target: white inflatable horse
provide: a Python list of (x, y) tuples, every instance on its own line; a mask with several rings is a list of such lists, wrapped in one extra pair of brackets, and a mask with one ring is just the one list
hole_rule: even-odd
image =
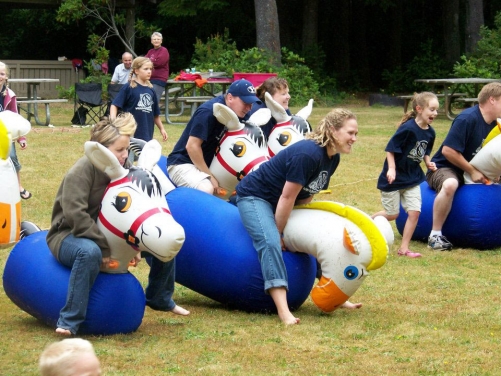
[(108, 269), (102, 271), (110, 273), (126, 273), (130, 262), (138, 252), (144, 251), (149, 253), (164, 262), (171, 260), (178, 253), (184, 242), (185, 238), (184, 230), (173, 218), (170, 212), (165, 198), (166, 176), (162, 174), (155, 175), (151, 172), (161, 156), (161, 146), (155, 139), (145, 145), (138, 160), (138, 164), (128, 169), (122, 167), (115, 156), (105, 147), (98, 143), (89, 141), (85, 143), (85, 153), (95, 167), (107, 174), (112, 179), (105, 192), (97, 224), (106, 237), (111, 250), (111, 261)]
[(302, 109), (295, 115), (289, 115), (283, 107), (279, 103), (275, 101), (269, 93), (265, 93), (265, 100), (267, 108), (269, 108), (273, 117), (277, 122), (277, 123), (272, 130), (268, 138), (268, 150), (270, 157), (272, 157), (288, 146), (293, 144), (300, 140), (304, 139), (304, 135), (312, 131), (311, 125), (306, 121), (311, 114), (313, 107), (313, 99), (310, 99), (307, 106)]
[(227, 200), (233, 193), (236, 186), (243, 177), (258, 168), (260, 164), (269, 159), (266, 145), (266, 141), (260, 126), (266, 124), (272, 115), (269, 109), (261, 109), (257, 111), (245, 122), (240, 122), (236, 114), (229, 107), (216, 103), (213, 106), (213, 113), (220, 123), (225, 125), (227, 130), (221, 140), (218, 148), (209, 168), (211, 172), (218, 181), (220, 186), (224, 189), (224, 195), (219, 197)]
[(335, 202), (314, 202), (307, 205), (296, 206), (292, 211), (284, 231), (284, 243), (289, 251), (306, 253), (315, 257), (321, 266), (322, 276), (311, 292), (312, 301), (324, 312), (332, 312), (352, 296), (372, 270), (382, 267), (385, 263), (389, 250), (394, 240), (394, 235), (390, 223), (383, 217), (378, 217), (374, 220), (369, 216), (358, 209)]
[(21, 205), (19, 191), (19, 185), (15, 169), (10, 159), (9, 154), (12, 141), (16, 140), (20, 137), (24, 136), (31, 130), (31, 124), (19, 114), (7, 110), (0, 113), (0, 214), (0, 248), (11, 246), (19, 241), (20, 233)]

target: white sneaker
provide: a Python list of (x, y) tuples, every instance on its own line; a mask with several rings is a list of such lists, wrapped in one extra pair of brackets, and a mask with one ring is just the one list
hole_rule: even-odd
[(443, 250), (451, 251), (453, 246), (446, 238), (445, 236), (441, 235), (433, 235), (428, 238), (428, 248), (439, 251), (445, 251)]

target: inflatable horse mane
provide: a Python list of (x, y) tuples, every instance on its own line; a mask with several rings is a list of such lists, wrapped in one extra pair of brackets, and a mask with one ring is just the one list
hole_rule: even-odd
[[(95, 167), (106, 173), (111, 180), (102, 201), (102, 206), (98, 221), (98, 225), (107, 238), (111, 253), (111, 263), (105, 273), (99, 273), (90, 294), (86, 318), (79, 330), (79, 334), (105, 334), (128, 333), (136, 330), (141, 324), (145, 308), (145, 297), (143, 289), (138, 280), (127, 270), (130, 260), (140, 251), (148, 252), (163, 261), (171, 260), (179, 251), (185, 240), (184, 230), (171, 216), (164, 194), (167, 181), (165, 175), (151, 173), (161, 154), (161, 145), (155, 139), (145, 145), (138, 161), (138, 165), (128, 170), (122, 167), (115, 156), (105, 147), (94, 142), (85, 143), (85, 153)], [(23, 238), (11, 251), (4, 269), (3, 286), (7, 296), (21, 309), (50, 326), (55, 327), (61, 309), (65, 304), (70, 273), (70, 269), (62, 265), (53, 257), (46, 243), (46, 231), (40, 231)]]
[(24, 136), (31, 130), (31, 123), (18, 114), (7, 110), (0, 112), (0, 217), (0, 248), (12, 246), (19, 240), (20, 232), (21, 208), (21, 201), (19, 193), (19, 185), (16, 172), (9, 155), (11, 143), (20, 137)]
[(311, 127), (307, 120), (311, 114), (313, 107), (313, 99), (309, 100), (308, 105), (303, 108), (295, 115), (290, 116), (281, 105), (273, 99), (271, 95), (267, 92), (265, 95), (265, 100), (267, 108), (269, 108), (273, 117), (278, 122), (272, 129), (268, 138), (268, 150), (270, 157), (272, 157), (288, 146), (293, 144), (300, 140), (304, 139), (304, 135), (312, 131)]

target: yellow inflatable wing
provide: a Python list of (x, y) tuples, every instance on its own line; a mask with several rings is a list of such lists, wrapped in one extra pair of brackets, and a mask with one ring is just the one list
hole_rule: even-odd
[(482, 145), (482, 147), (484, 146), (495, 137), (501, 134), (501, 119), (498, 118), (497, 121), (496, 126), (493, 128), (484, 141)]

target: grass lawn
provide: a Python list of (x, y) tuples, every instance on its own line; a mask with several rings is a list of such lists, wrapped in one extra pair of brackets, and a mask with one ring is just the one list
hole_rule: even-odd
[[(500, 375), (499, 349), (501, 344), (500, 284), (501, 250), (479, 251), (471, 249), (455, 249), (451, 252), (434, 252), (427, 249), (425, 243), (411, 242), (411, 249), (424, 255), (419, 259), (396, 257), (396, 251), (402, 238), (395, 229), (395, 243), (385, 266), (374, 271), (350, 300), (363, 303), (363, 307), (357, 311), (340, 310), (324, 315), (308, 299), (296, 313), (302, 324), (292, 327), (284, 327), (275, 315), (252, 314), (231, 310), (178, 284), (174, 297), (177, 303), (193, 312), (188, 318), (146, 309), (143, 321), (137, 332), (125, 335), (83, 337), (94, 343), (105, 375), (158, 375), (162, 374), (195, 375), (336, 375), (346, 374), (367, 375)], [(72, 104), (58, 104), (51, 106), (53, 128), (34, 126), (28, 137), (28, 149), (17, 153), (23, 167), (21, 174), (22, 184), (34, 195), (30, 200), (22, 202), (22, 218), (36, 223), (45, 230), (49, 225), (53, 200), (62, 178), (71, 165), (83, 154), (83, 144), (89, 137), (89, 130), (70, 127), (73, 109)], [(370, 214), (381, 209), (379, 192), (376, 188), (376, 180), (381, 170), (385, 155), (384, 149), (402, 115), (402, 108), (368, 106), (365, 101), (353, 99), (340, 105), (349, 108), (358, 115), (359, 136), (352, 153), (342, 157), (340, 166), (331, 180), (331, 194), (321, 195), (316, 199), (338, 201), (358, 208)], [(60, 339), (54, 331), (16, 307), (0, 289), (0, 359), (3, 375), (36, 375), (38, 356), (47, 344)], [(161, 143), (159, 132), (154, 133), (167, 156), (181, 133), (183, 125), (165, 125), (170, 140)], [(433, 124), (437, 133), (436, 150), (450, 128), (450, 121), (441, 115)], [(315, 108), (309, 120), (314, 127), (331, 108)], [(144, 261), (133, 273), (145, 285), (149, 266)], [(2, 273), (10, 249), (0, 249), (0, 265)]]

